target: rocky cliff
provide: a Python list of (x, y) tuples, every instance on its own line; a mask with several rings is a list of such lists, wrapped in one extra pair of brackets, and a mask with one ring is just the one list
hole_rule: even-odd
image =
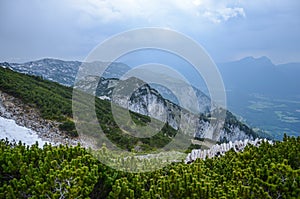
[(173, 102), (162, 97), (162, 95), (148, 84), (137, 78), (132, 77), (125, 80), (120, 80), (116, 78), (104, 78), (91, 75), (75, 84), (75, 88), (82, 90), (95, 95), (102, 99), (112, 101), (113, 104), (116, 104), (129, 110), (135, 112), (155, 118), (168, 124), (177, 130), (180, 129), (196, 138), (208, 138), (217, 141), (224, 142), (256, 138), (257, 136), (251, 129), (237, 120), (230, 112), (226, 111), (227, 115), (223, 123), (222, 122), (214, 122), (211, 117), (212, 111), (225, 111), (222, 109), (215, 106), (212, 109), (209, 98), (200, 91), (196, 91), (199, 106), (200, 114), (181, 107)]

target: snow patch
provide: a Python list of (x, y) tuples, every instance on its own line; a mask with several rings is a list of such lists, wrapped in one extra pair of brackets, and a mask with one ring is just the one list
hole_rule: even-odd
[(28, 128), (17, 125), (14, 120), (10, 119), (5, 119), (7, 118), (0, 117), (0, 139), (4, 139), (6, 138), (10, 141), (16, 141), (17, 143), (20, 141), (26, 145), (32, 145), (38, 142), (40, 148), (41, 147), (47, 142), (41, 139), (36, 132), (29, 129)]

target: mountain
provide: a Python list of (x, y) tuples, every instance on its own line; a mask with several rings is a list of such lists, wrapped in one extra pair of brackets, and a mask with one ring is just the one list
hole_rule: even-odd
[[(300, 191), (299, 187), (300, 149), (300, 137), (284, 137), (283, 142), (269, 142), (256, 139), (253, 143), (261, 146), (246, 145), (249, 140), (226, 144), (216, 145), (209, 150), (194, 150), (185, 158), (186, 162), (173, 162), (180, 159), (177, 152), (149, 154), (149, 150), (156, 150), (171, 142), (175, 135), (183, 135), (166, 123), (158, 134), (150, 138), (139, 138), (131, 136), (115, 122), (112, 113), (112, 103), (90, 94), (46, 80), (40, 77), (18, 73), (11, 70), (8, 66), (0, 67), (0, 115), (7, 117), (15, 117), (26, 125), (32, 125), (31, 120), (39, 120), (46, 123), (46, 128), (52, 129), (55, 124), (61, 129), (68, 132), (75, 136), (73, 118), (72, 103), (80, 105), (74, 109), (87, 118), (88, 127), (85, 136), (92, 136), (94, 143), (100, 138), (106, 137), (120, 148), (126, 150), (116, 151), (109, 150), (107, 145), (103, 145), (98, 151), (84, 148), (79, 145), (74, 146), (62, 145), (57, 146), (47, 145), (40, 147), (36, 144), (28, 147), (23, 143), (15, 143), (0, 139), (0, 198), (149, 198), (252, 198), (298, 198)], [(161, 96), (150, 85), (146, 85), (139, 90), (134, 90), (132, 101), (137, 100), (140, 104), (156, 101), (160, 103), (172, 103)], [(129, 127), (144, 126), (153, 121), (158, 124), (162, 124), (159, 120), (137, 113), (129, 112), (134, 123)], [(226, 123), (237, 129), (241, 129), (236, 118), (227, 112)], [(137, 79), (119, 80), (120, 87), (113, 86), (118, 90), (127, 83), (144, 83)], [(84, 110), (91, 105), (95, 104), (96, 117), (91, 120), (89, 113)], [(93, 125), (100, 125), (106, 136), (100, 137)], [(11, 126), (14, 122), (10, 120), (9, 124), (0, 118), (0, 123)], [(204, 140), (201, 148), (214, 143)], [(93, 101), (83, 101), (81, 95), (86, 96)], [(86, 76), (91, 80), (95, 81), (98, 77)], [(184, 115), (189, 114), (192, 118), (192, 114), (183, 109)], [(74, 98), (73, 92), (80, 94)], [(49, 121), (55, 122), (47, 127)], [(140, 154), (136, 151), (142, 151), (147, 153)], [(145, 95), (149, 101), (143, 101)], [(121, 106), (116, 106), (120, 110), (124, 110)], [(70, 136), (70, 134), (61, 134), (61, 136)], [(201, 157), (206, 160), (194, 160)], [(204, 122), (206, 115), (201, 115)], [(86, 81), (83, 77), (79, 82)], [(24, 129), (18, 133), (25, 133)]]
[[(237, 120), (234, 115), (227, 111), (224, 127), (218, 129), (218, 124), (214, 124), (210, 118), (214, 111), (226, 111), (215, 106), (214, 109), (210, 109), (210, 101), (207, 96), (204, 98), (201, 93), (202, 98), (196, 98), (199, 100), (204, 99), (204, 101), (199, 101), (200, 107), (200, 114), (184, 108), (173, 102), (164, 98), (159, 92), (148, 84), (137, 78), (133, 77), (124, 80), (120, 80), (115, 78), (100, 78), (96, 76), (87, 76), (86, 78), (76, 83), (75, 88), (95, 95), (102, 99), (111, 101), (115, 104), (131, 111), (157, 119), (166, 123), (175, 129), (179, 130), (184, 128), (181, 122), (184, 121), (190, 124), (195, 124), (195, 129), (192, 130), (195, 138), (208, 138), (222, 142), (227, 141), (233, 141), (247, 139), (252, 139), (258, 136), (250, 128)], [(133, 89), (132, 92), (128, 90), (133, 84), (137, 89)], [(127, 93), (131, 93), (128, 97)]]
[(9, 63), (5, 62), (0, 64), (0, 65), (11, 69), (18, 72), (31, 75), (40, 76), (47, 80), (54, 81), (67, 86), (72, 86), (75, 80), (78, 71), (81, 65), (85, 65), (86, 66), (81, 68), (87, 68), (97, 66), (100, 71), (104, 66), (109, 65), (109, 67), (104, 71), (103, 76), (108, 78), (119, 77), (130, 69), (127, 65), (120, 63), (115, 62), (113, 63), (102, 62), (98, 61), (90, 63), (81, 62), (77, 61), (66, 61), (55, 59), (46, 58), (40, 60), (23, 63)]
[[(180, 125), (179, 121), (180, 117), (178, 113), (183, 109), (175, 103), (165, 99), (160, 94), (159, 92), (148, 85), (143, 86), (133, 96), (129, 109), (134, 112), (163, 121), (167, 121), (167, 124), (178, 130)], [(250, 128), (238, 121), (233, 115), (228, 112), (224, 128), (219, 132), (221, 136), (219, 141), (233, 141), (247, 138), (251, 139), (257, 136)], [(197, 129), (192, 133), (199, 138), (207, 137), (211, 138), (212, 135), (216, 128), (210, 124), (209, 114), (208, 107), (203, 109), (203, 113), (200, 117), (185, 110), (184, 115), (185, 120), (197, 123)], [(106, 78), (102, 77), (101, 82), (100, 80), (99, 85), (94, 83), (99, 81), (99, 77), (87, 75), (88, 80), (88, 84), (83, 83), (86, 79), (81, 80), (81, 89), (86, 92), (96, 86), (100, 88), (97, 89), (97, 94), (100, 99), (110, 99), (108, 91), (120, 80), (116, 78)], [(46, 68), (50, 68), (54, 77), (58, 76), (57, 71), (60, 69), (55, 69), (56, 65), (52, 64), (53, 69), (49, 66), (45, 66)], [(119, 100), (118, 105), (124, 108), (129, 108), (124, 105), (124, 100), (122, 103), (122, 98), (116, 98)], [(30, 72), (26, 63), (27, 69), (26, 73), (34, 74), (37, 73), (35, 67), (31, 67), (33, 72)], [(43, 59), (44, 63), (59, 63), (59, 60), (50, 61)], [(164, 120), (161, 116), (161, 112), (167, 112), (166, 116), (167, 120)], [(63, 73), (54, 81), (59, 81), (63, 78), (65, 73)], [(14, 69), (15, 65), (9, 63), (10, 67), (5, 66), (5, 67)], [(125, 70), (124, 64), (115, 64), (115, 66), (120, 66)], [(43, 79), (49, 78), (49, 74), (44, 74)], [(122, 80), (120, 85), (126, 85), (126, 81)], [(65, 64), (70, 63), (74, 66), (73, 62), (61, 62)], [(96, 65), (88, 64), (88, 66), (94, 67)], [(206, 96), (206, 104), (211, 101), (209, 101)], [(70, 92), (67, 97), (71, 100)], [(38, 68), (43, 68), (40, 64)], [(141, 81), (136, 79), (133, 81)], [(102, 92), (106, 92), (104, 96)], [(105, 100), (101, 102), (105, 104)], [(55, 110), (55, 112), (59, 112), (59, 110)], [(37, 64), (31, 64), (32, 65), (39, 65)], [(72, 69), (70, 65), (69, 69)], [(42, 69), (38, 70), (42, 72)], [(82, 71), (80, 72), (84, 73), (86, 72)], [(105, 105), (108, 106), (109, 103)], [(103, 117), (108, 117), (104, 115)]]
[(261, 131), (263, 131), (276, 139), (282, 139), (284, 132), (290, 135), (299, 136), (300, 120), (299, 105), (300, 97), (299, 92), (300, 78), (300, 63), (290, 63), (277, 65), (273, 64), (269, 58), (265, 57), (256, 58), (250, 57), (246, 57), (246, 58), (236, 61), (218, 64), (225, 85), (228, 102), (228, 108), (236, 114), (242, 117), (243, 121)]
[(265, 57), (256, 58), (250, 57), (245, 58), (237, 61), (217, 64), (221, 73), (227, 89), (233, 89), (241, 91), (264, 93), (266, 95), (279, 98), (283, 96), (289, 96), (293, 97), (299, 90), (298, 85), (300, 85), (299, 75), (300, 73), (300, 63), (294, 63), (278, 65), (273, 64), (269, 58)]
[[(0, 66), (9, 68), (17, 72), (41, 77), (47, 80), (57, 82), (63, 85), (69, 86), (73, 86), (76, 77), (79, 72), (83, 76), (94, 75), (103, 72), (102, 77), (108, 79), (119, 78), (131, 69), (128, 65), (122, 63), (116, 62), (111, 63), (96, 61), (91, 63), (75, 61), (66, 61), (55, 59), (46, 58), (40, 60), (23, 63), (8, 63), (6, 62), (0, 63)], [(154, 84), (150, 84), (152, 88), (156, 89), (164, 98), (169, 100), (179, 105), (179, 101), (169, 89), (161, 85), (152, 83)], [(211, 108), (211, 102), (209, 98), (201, 91), (195, 87), (193, 87), (195, 93), (201, 105), (199, 108), (202, 112), (207, 111)], [(163, 76), (163, 78), (170, 79), (174, 78), (163, 74), (158, 74), (158, 76)], [(147, 76), (152, 75), (153, 71), (149, 70), (149, 74), (147, 71)], [(104, 72), (102, 71), (105, 66), (108, 66)], [(178, 85), (176, 86), (180, 87), (183, 85)], [(175, 82), (171, 83), (175, 85)]]
[[(0, 116), (5, 117), (10, 117), (28, 128), (33, 129), (44, 138), (49, 138), (51, 142), (59, 135), (63, 139), (69, 140), (71, 139), (76, 141), (78, 134), (80, 133), (80, 139), (93, 141), (90, 146), (102, 147), (101, 139), (96, 136), (101, 135), (96, 128), (100, 125), (109, 140), (120, 148), (130, 150), (134, 148), (141, 150), (151, 150), (165, 145), (171, 141), (171, 137), (176, 135), (177, 131), (166, 124), (151, 138), (137, 138), (133, 137), (119, 127), (113, 118), (110, 103), (90, 95), (95, 101), (96, 111), (96, 117), (91, 121), (87, 121), (88, 129), (87, 133), (77, 132), (74, 124), (72, 108), (72, 102), (80, 106), (80, 113), (86, 114), (87, 119), (91, 113), (84, 112), (85, 109), (90, 107), (90, 103), (85, 101), (72, 100), (73, 89), (35, 76), (31, 76), (15, 72), (7, 68), (0, 67), (0, 81), (1, 101), (3, 98), (3, 103), (0, 103), (2, 111), (0, 112)], [(152, 118), (135, 113), (131, 113), (132, 120), (134, 121), (134, 125), (146, 125)], [(86, 92), (81, 95), (89, 96)]]

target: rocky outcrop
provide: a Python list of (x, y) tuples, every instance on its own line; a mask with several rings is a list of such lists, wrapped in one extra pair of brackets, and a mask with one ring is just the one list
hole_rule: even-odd
[[(125, 80), (120, 80), (116, 78), (106, 78), (89, 75), (75, 84), (75, 88), (97, 96), (101, 99), (108, 100), (115, 104), (131, 111), (157, 119), (165, 123), (167, 123), (176, 130), (180, 129), (192, 136), (198, 138), (205, 138), (214, 139), (215, 141), (224, 142), (248, 139), (252, 140), (256, 138), (256, 134), (251, 129), (245, 125), (242, 125), (228, 110), (224, 115), (224, 118), (227, 113), (225, 121), (215, 122), (210, 115), (211, 115), (212, 111), (226, 111), (213, 104), (211, 108), (210, 100), (207, 96), (197, 89), (195, 91), (199, 106), (199, 109), (197, 113), (184, 108), (173, 102), (164, 98), (162, 94), (148, 84), (137, 78), (131, 77)], [(190, 96), (186, 96), (185, 99), (189, 100)], [(191, 104), (194, 102), (190, 102), (186, 104)], [(161, 87), (160, 90), (164, 90)]]

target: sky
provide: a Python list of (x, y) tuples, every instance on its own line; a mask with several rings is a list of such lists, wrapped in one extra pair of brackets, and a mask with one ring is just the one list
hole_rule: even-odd
[(84, 60), (91, 50), (106, 39), (120, 32), (138, 28), (151, 27), (159, 27), (171, 29), (184, 34), (198, 42), (207, 52), (215, 62), (223, 62), (237, 60), (247, 56), (252, 56), (256, 57), (267, 56), (276, 64), (292, 62), (300, 62), (300, 0), (295, 0), (0, 0), (0, 61), (17, 62), (22, 62), (49, 57), (67, 60)]

